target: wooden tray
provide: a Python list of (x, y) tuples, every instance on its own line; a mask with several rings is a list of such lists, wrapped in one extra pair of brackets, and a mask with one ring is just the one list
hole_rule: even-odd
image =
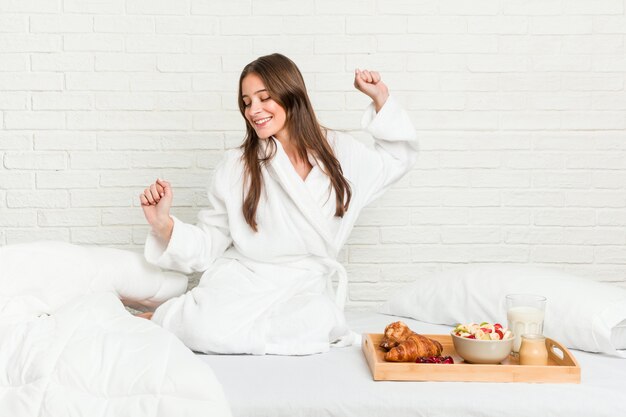
[(580, 383), (580, 366), (569, 350), (552, 339), (546, 338), (549, 357), (547, 366), (521, 366), (517, 357), (511, 355), (500, 364), (466, 364), (456, 352), (450, 335), (424, 335), (441, 343), (443, 347), (443, 356), (451, 356), (454, 360), (455, 364), (427, 364), (407, 362), (401, 363), (384, 361), (384, 352), (379, 346), (383, 334), (363, 334), (362, 350), (366, 358), (374, 380), (411, 381), (463, 381), (486, 382), (523, 382), (546, 383)]

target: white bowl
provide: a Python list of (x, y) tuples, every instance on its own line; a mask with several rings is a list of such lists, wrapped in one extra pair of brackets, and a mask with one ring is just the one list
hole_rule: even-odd
[(514, 338), (512, 337), (502, 340), (481, 340), (464, 338), (456, 335), (452, 331), (451, 334), (454, 347), (458, 355), (462, 357), (466, 362), (480, 364), (498, 364), (508, 357), (512, 350), (513, 346)]

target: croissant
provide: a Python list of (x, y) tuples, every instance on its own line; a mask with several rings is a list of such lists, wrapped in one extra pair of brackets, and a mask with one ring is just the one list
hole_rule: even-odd
[(386, 326), (384, 333), (383, 338), (379, 345), (382, 348), (386, 350), (393, 348), (406, 340), (410, 335), (415, 334), (406, 324), (401, 321), (397, 321), (390, 324)]
[(385, 360), (395, 362), (413, 362), (421, 357), (440, 356), (443, 349), (442, 345), (437, 341), (415, 333), (408, 337), (405, 341), (390, 350), (385, 355)]

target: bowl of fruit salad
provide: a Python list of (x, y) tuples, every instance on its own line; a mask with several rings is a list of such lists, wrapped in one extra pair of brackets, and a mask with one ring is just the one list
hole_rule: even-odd
[(508, 357), (512, 349), (514, 340), (512, 332), (498, 323), (493, 324), (486, 322), (476, 323), (461, 324), (457, 325), (451, 333), (453, 344), (458, 355), (462, 357), (465, 362), (481, 364), (498, 364)]

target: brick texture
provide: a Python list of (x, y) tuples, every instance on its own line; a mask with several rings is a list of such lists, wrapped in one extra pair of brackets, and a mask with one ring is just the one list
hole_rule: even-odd
[(504, 263), (549, 266), (626, 287), (626, 0), (476, 0), (365, 0), (297, 2), (282, 0), (118, 0), (8, 1), (0, 12), (0, 245), (44, 239), (139, 249), (148, 230), (136, 196), (156, 177), (170, 178), (177, 191), (173, 213), (192, 222), (198, 209), (206, 205), (205, 188), (223, 151), (240, 144), (244, 127), (235, 102), (240, 68), (259, 55), (276, 51), (292, 57), (302, 70), (320, 120), (329, 127), (348, 130), (365, 143), (371, 139), (359, 131), (360, 110), (368, 101), (351, 87), (354, 67), (379, 69), (391, 90), (408, 110), (420, 137), (421, 154), (416, 168), (363, 213), (340, 258), (351, 275), (350, 308), (370, 310), (406, 281), (464, 263)]

